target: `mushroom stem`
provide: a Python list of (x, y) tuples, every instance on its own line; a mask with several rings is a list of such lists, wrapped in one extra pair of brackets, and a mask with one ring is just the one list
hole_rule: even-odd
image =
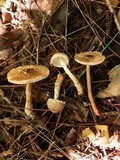
[(24, 110), (27, 116), (33, 118), (33, 111), (32, 98), (32, 85), (33, 84), (29, 83), (27, 85), (26, 83), (26, 88), (25, 92), (26, 96), (25, 109)]
[(83, 94), (83, 90), (82, 86), (78, 80), (76, 78), (71, 72), (68, 68), (67, 66), (61, 58), (60, 60), (61, 66), (62, 66), (68, 76), (70, 77), (74, 84), (77, 90), (78, 94), (78, 95), (82, 95)]
[(58, 74), (55, 82), (54, 89), (54, 99), (59, 99), (59, 96), (60, 90), (63, 80), (64, 76), (63, 78), (63, 74)]
[(96, 113), (94, 114), (99, 116), (100, 115), (98, 109), (96, 105), (93, 97), (91, 83), (90, 70), (90, 65), (87, 65), (86, 68), (86, 74), (87, 78), (86, 76), (87, 80), (87, 87), (88, 93), (88, 97), (90, 101), (91, 105), (92, 108), (94, 113)]

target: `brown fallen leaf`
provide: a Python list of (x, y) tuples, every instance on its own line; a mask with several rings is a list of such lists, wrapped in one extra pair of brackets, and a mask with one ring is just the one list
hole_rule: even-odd
[[(119, 4), (119, 0), (110, 0), (111, 5), (114, 7), (115, 7)], [(106, 2), (106, 0), (103, 0), (103, 2)]]
[(120, 24), (120, 9), (117, 14), (117, 17)]
[(117, 79), (119, 79), (120, 77), (120, 65), (118, 65), (114, 67), (108, 72), (110, 82), (111, 81)]
[(2, 16), (3, 23), (11, 23), (11, 21), (12, 17), (10, 13), (4, 12), (3, 11)]
[(33, 10), (39, 10), (39, 9), (43, 12), (48, 15), (52, 15), (54, 12), (57, 6), (59, 6), (63, 0), (35, 0), (37, 1), (31, 0), (25, 0), (25, 5), (28, 9)]
[(89, 110), (88, 109), (84, 104), (79, 101), (73, 102), (73, 100), (69, 97), (66, 98), (67, 103), (72, 110), (72, 112), (71, 116), (74, 120), (75, 119), (80, 122), (86, 122), (88, 117)]
[(120, 96), (120, 79), (113, 81), (111, 81), (108, 86), (108, 87), (103, 90), (99, 91), (97, 95), (96, 96), (96, 97), (101, 98), (106, 98), (111, 97)]
[(103, 90), (99, 91), (97, 95), (96, 96), (96, 97), (101, 98), (105, 98), (109, 97), (120, 96), (120, 65), (118, 65), (114, 67), (108, 72), (109, 78), (110, 82), (111, 81), (108, 85), (108, 87)]
[(66, 145), (70, 146), (71, 145), (75, 143), (76, 134), (76, 130), (73, 128), (71, 128), (66, 137), (65, 140)]

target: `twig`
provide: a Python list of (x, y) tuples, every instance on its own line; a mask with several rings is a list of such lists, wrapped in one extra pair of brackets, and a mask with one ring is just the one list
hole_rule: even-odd
[(106, 0), (107, 5), (111, 13), (113, 13), (115, 23), (118, 30), (120, 33), (120, 24), (118, 19), (112, 6), (110, 2), (110, 0)]

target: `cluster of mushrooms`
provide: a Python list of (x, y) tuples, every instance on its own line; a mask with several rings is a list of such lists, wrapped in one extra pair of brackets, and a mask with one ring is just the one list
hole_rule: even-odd
[[(7, 77), (8, 81), (14, 84), (26, 84), (26, 93), (25, 113), (28, 117), (33, 118), (34, 118), (33, 108), (32, 97), (32, 83), (37, 82), (44, 79), (48, 77), (49, 73), (50, 73), (48, 68), (46, 66), (38, 65), (24, 65), (26, 66), (21, 66), (13, 69), (8, 72)], [(86, 77), (87, 81), (88, 97), (90, 101), (91, 105), (92, 108), (95, 115), (99, 116), (100, 114), (94, 100), (91, 87), (90, 68), (91, 65), (96, 65), (102, 63), (105, 59), (105, 57), (102, 53), (95, 51), (91, 52), (82, 52), (78, 54), (75, 54), (74, 58), (76, 62), (77, 62), (83, 65), (86, 65)], [(80, 94), (80, 97), (83, 93), (83, 87), (81, 83), (72, 73), (67, 66), (69, 63), (69, 57), (64, 53), (55, 53), (51, 58), (50, 63), (52, 66), (60, 68), (63, 68), (65, 72), (70, 78), (73, 82), (79, 96)], [(47, 102), (47, 105), (50, 111), (54, 113), (57, 113), (63, 110), (65, 103), (64, 101), (59, 100), (59, 94), (60, 90), (63, 80), (63, 74), (58, 74), (56, 80), (54, 88), (54, 98), (49, 98)]]

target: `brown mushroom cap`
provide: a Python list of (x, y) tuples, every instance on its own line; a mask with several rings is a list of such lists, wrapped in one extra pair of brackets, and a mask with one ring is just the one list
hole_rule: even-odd
[(75, 54), (74, 59), (75, 57), (75, 61), (81, 64), (86, 65), (96, 65), (101, 63), (105, 60), (105, 56), (103, 55), (102, 54), (102, 53), (95, 51), (93, 52), (82, 52), (78, 54)]
[(24, 65), (26, 66), (21, 66), (10, 70), (7, 75), (7, 78), (9, 82), (16, 84), (22, 84), (33, 83), (41, 80), (45, 78), (49, 75), (49, 69), (47, 67), (39, 65), (40, 66), (34, 65)]
[(60, 100), (56, 99), (49, 98), (47, 102), (47, 105), (51, 112), (56, 113), (58, 113), (62, 111), (65, 106), (65, 102)]
[(50, 64), (56, 67), (60, 67), (58, 68), (62, 67), (61, 62), (60, 64), (60, 59), (62, 59), (63, 60), (65, 65), (68, 65), (69, 64), (69, 60), (68, 56), (64, 53), (56, 53), (51, 57)]

